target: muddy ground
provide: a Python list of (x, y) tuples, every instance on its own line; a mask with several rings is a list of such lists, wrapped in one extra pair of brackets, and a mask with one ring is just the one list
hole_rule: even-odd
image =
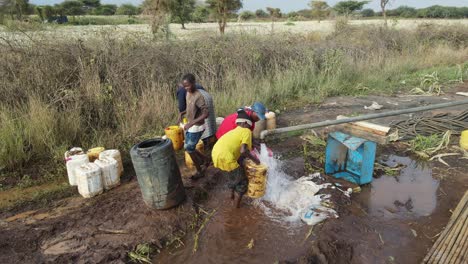
[[(437, 161), (421, 164), (408, 152), (402, 143), (379, 147), (376, 161), (393, 162), (404, 164), (407, 169), (403, 171), (400, 180), (384, 175), (362, 188), (362, 192), (348, 198), (335, 191), (333, 195), (339, 215), (339, 219), (329, 219), (311, 229), (302, 223), (286, 224), (271, 220), (254, 206), (254, 201), (246, 199), (241, 210), (231, 209), (231, 203), (224, 189), (224, 180), (216, 170), (210, 169), (205, 179), (193, 182), (184, 177), (187, 199), (183, 204), (171, 210), (159, 211), (148, 208), (143, 202), (136, 178), (130, 167), (127, 170), (127, 181), (117, 188), (90, 199), (84, 199), (77, 195), (60, 200), (41, 208), (33, 207), (0, 213), (0, 263), (121, 263), (130, 262), (126, 254), (138, 244), (148, 243), (162, 252), (153, 256), (153, 263), (376, 263), (419, 263), (425, 255), (447, 223), (453, 210), (468, 187), (468, 162), (455, 156), (445, 158), (450, 168)], [(334, 119), (338, 114), (345, 115), (368, 113), (363, 107), (375, 101), (383, 105), (385, 110), (411, 107), (457, 99), (466, 99), (454, 94), (455, 90), (448, 94), (438, 97), (383, 97), (373, 96), (356, 98), (350, 97), (330, 98), (320, 105), (285, 111), (278, 117), (278, 127)], [(314, 168), (306, 165), (313, 162), (302, 153), (304, 141), (297, 137), (271, 141), (268, 146), (284, 161), (284, 171), (296, 178), (310, 173)], [(197, 252), (193, 253), (194, 234), (197, 230), (201, 230)], [(383, 124), (409, 116), (398, 116), (374, 121)], [(210, 212), (214, 212), (213, 216), (203, 229), (199, 228)], [(431, 112), (451, 112), (467, 108), (459, 107)], [(330, 177), (326, 181), (336, 181)], [(329, 131), (329, 128), (317, 132)], [(188, 174), (184, 167), (183, 174)]]

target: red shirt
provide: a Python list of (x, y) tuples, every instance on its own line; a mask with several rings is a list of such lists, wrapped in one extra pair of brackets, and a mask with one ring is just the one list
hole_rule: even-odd
[[(233, 113), (225, 118), (219, 127), (216, 133), (216, 138), (218, 139), (228, 132), (236, 128), (237, 126), (236, 121), (237, 117), (237, 113)], [(250, 118), (253, 112), (253, 111), (245, 109), (245, 111)], [(253, 131), (255, 127), (255, 123), (253, 121), (250, 130)]]

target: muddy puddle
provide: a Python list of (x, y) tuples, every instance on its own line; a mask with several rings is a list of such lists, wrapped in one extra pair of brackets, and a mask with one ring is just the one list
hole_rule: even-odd
[(179, 249), (166, 249), (154, 259), (153, 263), (273, 263), (280, 260), (297, 258), (307, 249), (304, 240), (309, 228), (301, 223), (281, 223), (270, 218), (260, 209), (251, 203), (245, 204), (239, 209), (235, 209), (225, 190), (217, 190), (212, 196), (208, 205), (211, 209), (207, 213), (215, 212), (200, 234), (196, 251), (194, 253), (194, 234), (189, 234)]
[(245, 198), (241, 209), (234, 208), (229, 192), (222, 183), (217, 189), (210, 192), (210, 197), (203, 207), (208, 209), (204, 209), (203, 216), (210, 219), (201, 230), (197, 242), (195, 238), (198, 228), (193, 229), (193, 234), (188, 234), (184, 242), (180, 243), (178, 249), (166, 249), (154, 259), (154, 263), (274, 263), (281, 260), (298, 258), (307, 248), (306, 237), (309, 231), (310, 227), (301, 222), (298, 211), (288, 207), (289, 202), (292, 197), (288, 197), (286, 190), (293, 185), (294, 179), (283, 172), (281, 161), (263, 154), (262, 162), (268, 164), (269, 170), (267, 194), (261, 199)]
[(426, 163), (418, 162), (408, 157), (402, 157), (394, 155), (390, 155), (386, 157), (381, 157), (381, 162), (390, 167), (400, 167), (401, 169), (392, 175), (383, 175), (378, 178), (374, 178), (369, 188), (364, 188), (363, 201), (367, 200), (368, 208), (368, 212), (373, 215), (383, 216), (387, 218), (400, 217), (411, 217), (428, 216), (435, 210), (437, 203), (437, 190), (440, 182), (432, 177), (432, 168)]

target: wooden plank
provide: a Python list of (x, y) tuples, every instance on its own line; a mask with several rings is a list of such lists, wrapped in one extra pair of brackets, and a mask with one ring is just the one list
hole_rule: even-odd
[(385, 145), (389, 143), (389, 139), (385, 136), (374, 134), (369, 133), (369, 132), (357, 129), (354, 129), (347, 124), (342, 124), (344, 125), (338, 125), (333, 127), (332, 130), (335, 131), (340, 131), (347, 134), (357, 137), (365, 139), (376, 142), (377, 143), (383, 145)]
[[(357, 129), (362, 130), (374, 134), (385, 136), (389, 133), (390, 129), (390, 127), (380, 125), (369, 122), (363, 121), (358, 121), (360, 122), (356, 122), (345, 124)], [(336, 119), (338, 120), (343, 119), (350, 118), (342, 115), (338, 115)]]

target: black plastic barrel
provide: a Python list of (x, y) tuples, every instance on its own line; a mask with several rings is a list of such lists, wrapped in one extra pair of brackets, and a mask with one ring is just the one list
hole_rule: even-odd
[(170, 139), (163, 139), (157, 138), (144, 141), (133, 146), (130, 151), (132, 162), (135, 170), (142, 194), (144, 202), (149, 206), (158, 209), (167, 209), (175, 206), (181, 203), (185, 198), (185, 192), (181, 177), (180, 171), (175, 157), (175, 153)]

